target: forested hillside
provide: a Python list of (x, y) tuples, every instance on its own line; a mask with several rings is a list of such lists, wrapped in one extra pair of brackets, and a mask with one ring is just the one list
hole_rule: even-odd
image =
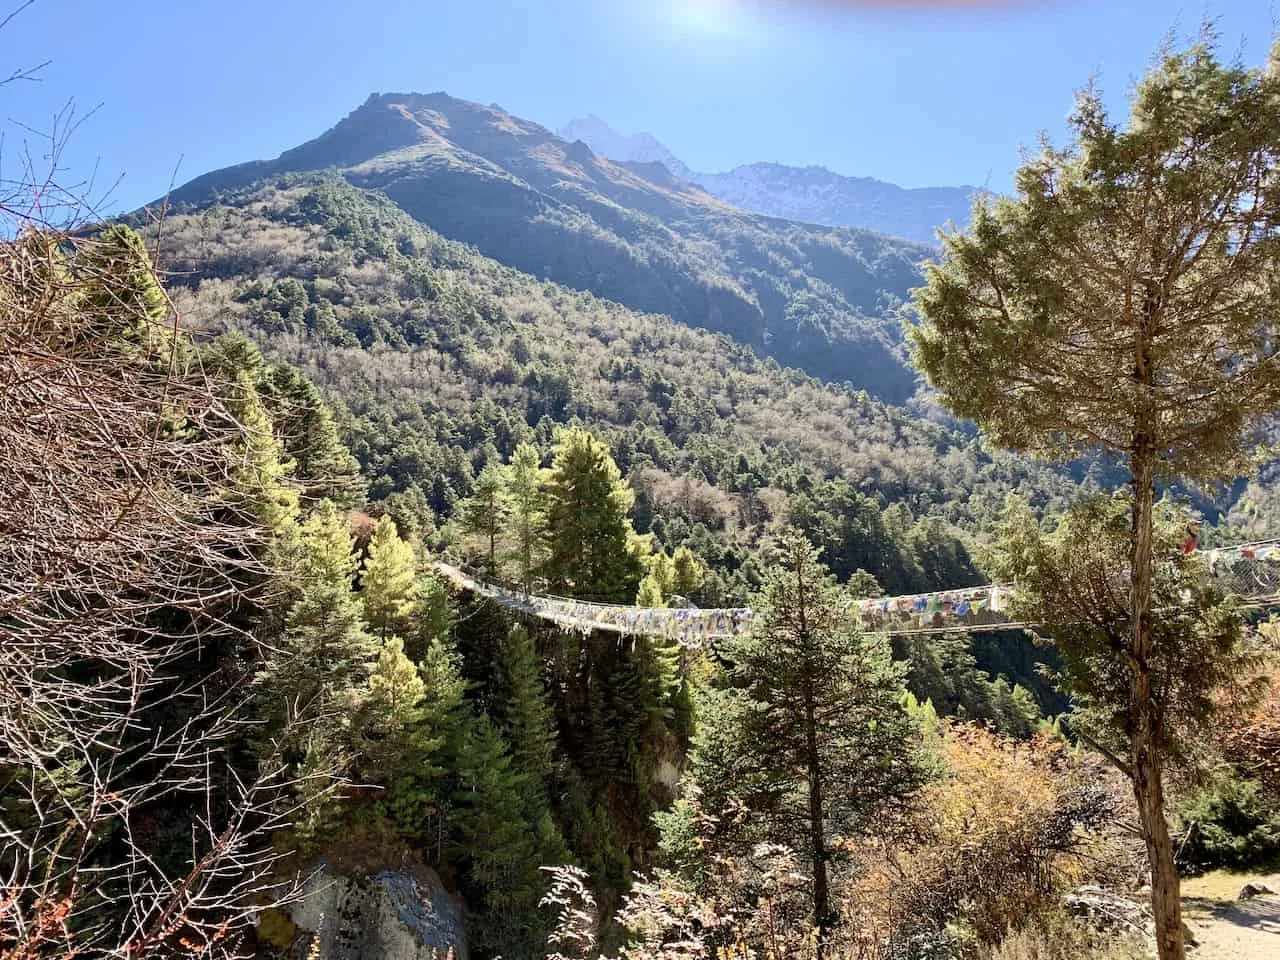
[(205, 205), (218, 194), (275, 174), (336, 168), (349, 183), (381, 191), (407, 213), (446, 237), (475, 245), (482, 253), (525, 272), (644, 311), (666, 314), (685, 324), (724, 333), (764, 354), (834, 382), (847, 381), (884, 399), (901, 402), (915, 390), (915, 377), (905, 360), (896, 310), (920, 279), (919, 266), (928, 249), (864, 231), (803, 225), (737, 210), (695, 186), (676, 180), (659, 164), (620, 164), (595, 156), (583, 142), (567, 143), (541, 126), (512, 116), (494, 105), (487, 107), (439, 94), (376, 94), (325, 134), (270, 161), (249, 163), (206, 174), (173, 192), (178, 207)]
[(842, 577), (864, 568), (889, 592), (962, 585), (978, 578), (957, 531), (978, 531), (1015, 491), (1046, 510), (1064, 504), (1074, 485), (1049, 469), (984, 449), (972, 437), (918, 419), (852, 389), (829, 385), (757, 357), (741, 344), (515, 272), (420, 226), (384, 198), (331, 177), (303, 176), (245, 189), (203, 209), (171, 216), (164, 225), (163, 253), (178, 304), (188, 322), (215, 331), (236, 327), (314, 378), (336, 405), (347, 438), (371, 483), (371, 497), (388, 499), (429, 527), (449, 519), (485, 465), (507, 458), (523, 438), (547, 448), (558, 425), (581, 421), (607, 440), (638, 495), (638, 523), (670, 547), (690, 544), (714, 566), (707, 599), (738, 602), (758, 579), (750, 556), (762, 533), (788, 516), (811, 532)]

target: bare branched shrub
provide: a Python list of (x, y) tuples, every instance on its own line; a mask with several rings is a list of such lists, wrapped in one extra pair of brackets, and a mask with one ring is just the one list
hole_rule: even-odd
[(595, 956), (599, 919), (596, 899), (590, 888), (588, 874), (580, 868), (569, 865), (541, 868), (550, 875), (550, 887), (539, 903), (540, 907), (554, 915), (554, 927), (548, 938), (548, 960), (582, 960)]
[[(540, 905), (554, 913), (554, 928), (548, 942), (550, 960), (712, 960), (755, 960), (761, 958), (816, 960), (818, 940), (810, 921), (809, 883), (794, 852), (778, 845), (760, 844), (744, 857), (715, 859), (706, 893), (697, 891), (673, 873), (661, 872), (653, 877), (637, 880), (613, 919), (628, 941), (613, 958), (597, 952), (598, 916), (586, 873), (575, 867), (551, 868), (552, 886)], [(854, 960), (842, 940), (832, 942), (827, 955), (838, 960)]]
[(0, 248), (0, 737), (0, 957), (229, 955), (254, 911), (289, 892), (275, 878), (269, 835), (289, 818), (282, 765), (245, 762), (245, 634), (238, 622), (266, 578), (263, 531), (234, 492), (246, 469), (244, 431), (190, 358), (144, 255), (138, 258), (119, 237), (94, 241), (36, 228), (30, 221)]

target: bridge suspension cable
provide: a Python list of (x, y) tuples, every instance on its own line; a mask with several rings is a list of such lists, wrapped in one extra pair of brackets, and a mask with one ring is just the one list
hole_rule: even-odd
[[(743, 633), (751, 625), (752, 611), (748, 608), (650, 608), (603, 603), (549, 595), (525, 593), (520, 587), (489, 578), (443, 561), (434, 563), (439, 573), (461, 590), (492, 599), (504, 607), (549, 621), (567, 630), (589, 632), (597, 630), (628, 635), (664, 636), (691, 647)], [(960, 631), (975, 632), (1031, 627), (1035, 624), (1011, 621), (1006, 607), (1013, 588), (1007, 584), (986, 584), (927, 593), (855, 600), (850, 604), (866, 630), (893, 634), (929, 634)], [(1280, 539), (1204, 550), (1210, 573), (1247, 608), (1280, 604)]]

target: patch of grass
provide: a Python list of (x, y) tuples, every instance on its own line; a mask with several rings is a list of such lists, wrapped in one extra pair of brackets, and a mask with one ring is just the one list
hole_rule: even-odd
[(1242, 871), (1221, 869), (1184, 879), (1181, 885), (1183, 899), (1205, 900), (1220, 902), (1230, 902), (1236, 899), (1241, 887), (1250, 880), (1265, 879), (1270, 875), (1273, 887), (1277, 881), (1276, 873), (1280, 871), (1280, 864), (1272, 863), (1269, 867)]

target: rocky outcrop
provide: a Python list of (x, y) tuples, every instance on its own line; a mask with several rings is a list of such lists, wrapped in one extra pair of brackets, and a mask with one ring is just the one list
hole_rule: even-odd
[[(1117, 934), (1136, 937), (1153, 945), (1155, 927), (1149, 903), (1130, 898), (1095, 885), (1085, 885), (1074, 890), (1064, 898), (1064, 905), (1070, 913), (1101, 929)], [(1194, 932), (1184, 921), (1183, 930), (1185, 943), (1189, 946), (1195, 946), (1198, 941)]]
[(396, 870), (383, 870), (369, 877), (347, 877), (322, 867), (309, 879), (299, 900), (286, 909), (291, 926), (284, 929), (277, 919), (275, 928), (288, 930), (289, 947), (283, 953), (292, 960), (443, 960), (451, 949), (456, 960), (467, 958), (462, 904), (445, 890), (435, 872), (425, 867)]
[(1238, 900), (1246, 900), (1261, 896), (1275, 896), (1277, 891), (1268, 884), (1260, 880), (1255, 880), (1245, 883), (1242, 887), (1238, 896)]

